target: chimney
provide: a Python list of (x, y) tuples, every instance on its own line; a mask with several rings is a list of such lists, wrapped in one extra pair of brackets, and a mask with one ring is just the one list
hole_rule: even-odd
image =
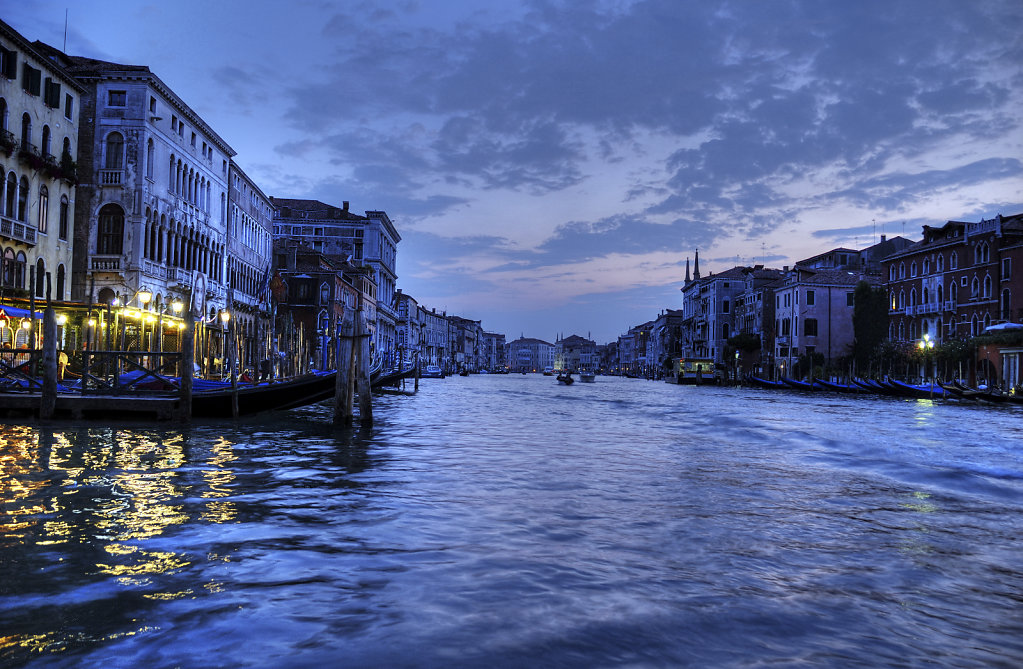
[(343, 210), (344, 212), (348, 212), (349, 210), (349, 201), (343, 201)]
[(883, 233), (880, 237), (880, 242), (882, 243), (886, 242), (886, 235), (884, 234)]

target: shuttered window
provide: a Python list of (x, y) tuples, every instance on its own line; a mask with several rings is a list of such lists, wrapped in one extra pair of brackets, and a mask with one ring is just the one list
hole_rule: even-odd
[(23, 69), (22, 86), (25, 91), (36, 96), (40, 95), (41, 89), (41, 70), (32, 67), (27, 63), (23, 63)]
[(56, 109), (60, 107), (61, 95), (61, 84), (53, 81), (50, 77), (45, 78), (44, 95), (44, 102), (48, 107)]

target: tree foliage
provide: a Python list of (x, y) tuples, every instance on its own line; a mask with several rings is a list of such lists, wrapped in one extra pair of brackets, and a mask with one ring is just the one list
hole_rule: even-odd
[(865, 281), (860, 281), (856, 287), (854, 295), (853, 328), (854, 332), (853, 353), (856, 365), (861, 369), (868, 369), (871, 360), (888, 335), (888, 295), (882, 287), (873, 287)]

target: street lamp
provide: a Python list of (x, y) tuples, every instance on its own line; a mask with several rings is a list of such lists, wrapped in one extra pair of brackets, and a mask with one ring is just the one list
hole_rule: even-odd
[(153, 296), (153, 294), (148, 288), (143, 286), (138, 290), (137, 295), (138, 299), (141, 304), (144, 309), (151, 300)]

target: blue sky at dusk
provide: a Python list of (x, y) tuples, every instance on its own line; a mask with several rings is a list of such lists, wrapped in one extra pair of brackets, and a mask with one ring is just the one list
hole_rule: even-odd
[(761, 261), (777, 267), (836, 246), (865, 247), (882, 234), (918, 238), (921, 225), (1023, 212), (1023, 4), (1018, 1), (734, 2), (666, 0), (529, 1), (263, 2), (40, 1), (6, 5), (1, 17), (28, 38), (62, 46), (68, 8), (67, 53), (150, 67), (237, 151), (236, 160), (268, 195), (351, 202), (353, 210), (384, 209), (399, 226), (398, 285), (425, 305), (481, 320), (486, 330), (553, 340), (558, 333), (591, 334), (600, 344), (668, 308), (680, 308), (685, 261), (698, 246), (703, 272)]

